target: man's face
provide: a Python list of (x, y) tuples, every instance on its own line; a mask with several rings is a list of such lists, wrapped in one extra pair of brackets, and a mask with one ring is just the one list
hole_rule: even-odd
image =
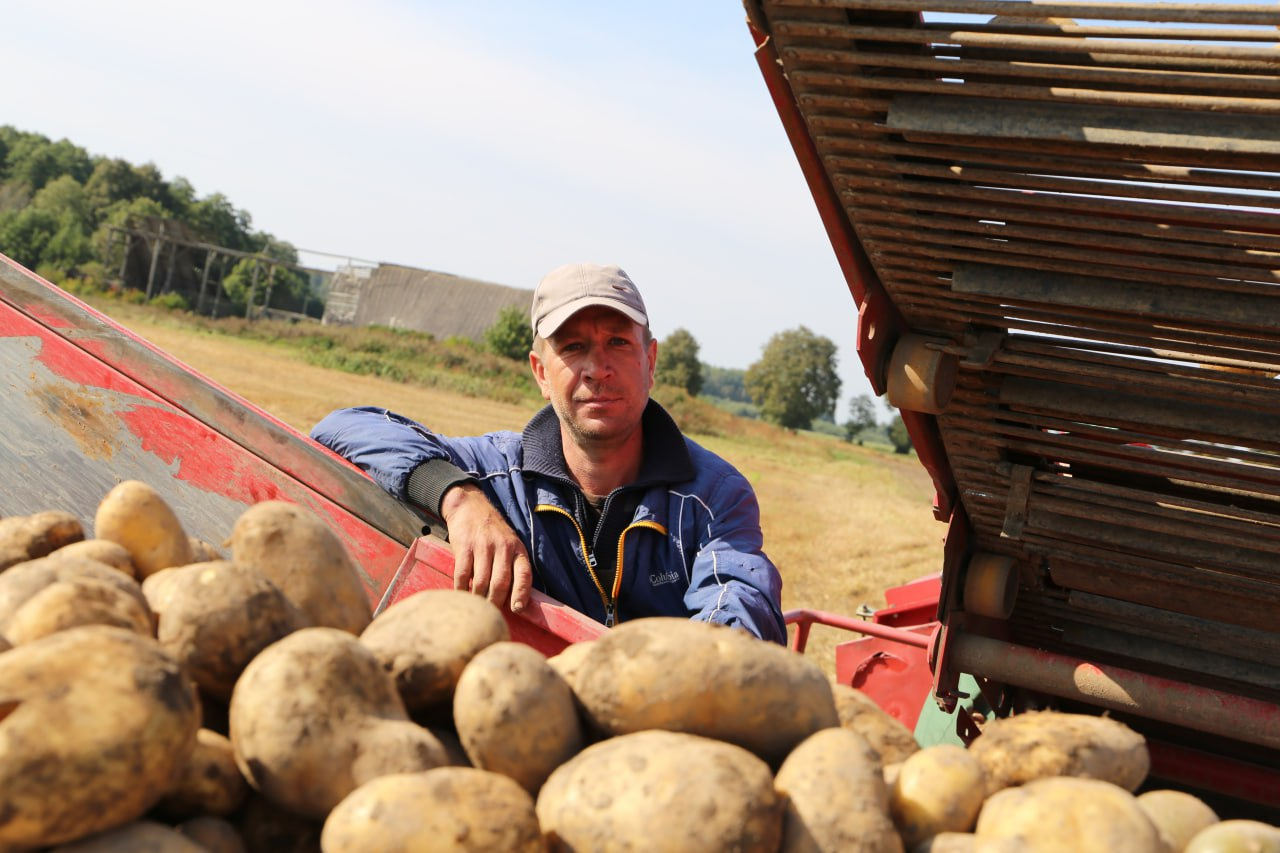
[(539, 348), (529, 355), (531, 366), (544, 398), (551, 403), (563, 426), (578, 445), (625, 440), (637, 429), (653, 383), (657, 343), (647, 335), (644, 328), (618, 312), (598, 305), (575, 313)]

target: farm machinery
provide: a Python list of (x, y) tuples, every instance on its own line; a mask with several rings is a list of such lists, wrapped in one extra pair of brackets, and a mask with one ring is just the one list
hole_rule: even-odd
[[(887, 605), (862, 619), (810, 610), (788, 612), (798, 650), (816, 624), (858, 633), (836, 649), (836, 677), (862, 689), (905, 724), (971, 740), (986, 716), (1042, 707), (1110, 714), (1144, 734), (1151, 748), (1153, 778), (1214, 797), (1280, 810), (1280, 470), (1280, 216), (1280, 33), (1275, 6), (883, 0), (746, 2), (759, 69), (797, 156), (856, 305), (849, 324), (871, 385), (898, 408), (936, 489), (933, 513), (946, 530), (940, 573), (886, 593)], [(98, 499), (123, 478), (144, 480), (180, 509), (191, 536), (217, 542), (249, 504), (279, 498), (309, 507), (343, 537), (379, 610), (421, 589), (451, 587), (452, 557), (429, 520), (396, 501), (350, 465), (13, 262), (0, 256), (0, 378), (8, 427), (0, 447), (8, 475), (0, 517), (58, 506), (90, 519)], [(605, 628), (537, 593), (532, 608), (508, 618), (513, 637), (550, 655)]]
[[(841, 680), (923, 681), (944, 710), (972, 700), (997, 713), (1047, 705), (1112, 714), (1146, 734), (1156, 778), (1275, 807), (1280, 804), (1280, 652), (1275, 613), (1280, 594), (1280, 187), (1280, 17), (1274, 5), (946, 0), (747, 0), (746, 9), (759, 65), (858, 308), (857, 349), (873, 388), (897, 406), (936, 489), (934, 514), (948, 529), (930, 641), (907, 637), (857, 641), (837, 656)], [(927, 589), (893, 591), (877, 625), (914, 620), (931, 604)], [(969, 738), (973, 714), (956, 714), (958, 733)], [(804, 621), (848, 622), (812, 613)]]

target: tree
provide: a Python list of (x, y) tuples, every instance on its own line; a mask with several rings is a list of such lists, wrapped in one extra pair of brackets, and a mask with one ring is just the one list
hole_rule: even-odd
[(674, 331), (661, 343), (655, 375), (657, 382), (682, 388), (691, 396), (697, 396), (703, 385), (701, 365), (698, 358), (699, 346), (692, 334), (682, 327)]
[(894, 417), (888, 428), (888, 437), (894, 448), (894, 452), (898, 454), (906, 454), (912, 449), (912, 441), (900, 414), (895, 413)]
[(748, 369), (745, 378), (745, 386), (753, 401), (760, 406), (762, 417), (790, 429), (807, 428), (815, 418), (825, 415), (832, 417), (842, 383), (836, 371), (836, 347), (833, 341), (802, 327), (775, 334), (766, 345), (761, 358)]
[(700, 366), (703, 379), (701, 392), (705, 395), (720, 398), (744, 404), (750, 404), (750, 398), (745, 391), (744, 382), (745, 371), (740, 369), (718, 367), (704, 363)]
[(491, 352), (515, 361), (526, 361), (532, 345), (533, 335), (527, 310), (515, 305), (508, 305), (501, 310), (495, 322), (484, 333), (484, 345)]
[(876, 408), (873, 398), (866, 394), (860, 394), (850, 400), (849, 414), (850, 418), (845, 424), (844, 432), (846, 440), (851, 442), (857, 439), (859, 445), (863, 443), (858, 437), (862, 432), (875, 426), (877, 422)]

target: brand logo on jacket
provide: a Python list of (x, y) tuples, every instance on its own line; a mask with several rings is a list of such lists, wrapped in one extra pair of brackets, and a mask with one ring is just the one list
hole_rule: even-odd
[(669, 584), (677, 582), (681, 575), (675, 571), (669, 571), (660, 573), (650, 573), (649, 580), (652, 586), (657, 586)]

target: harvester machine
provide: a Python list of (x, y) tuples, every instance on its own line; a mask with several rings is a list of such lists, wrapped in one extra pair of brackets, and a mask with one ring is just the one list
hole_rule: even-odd
[[(944, 564), (937, 580), (890, 592), (890, 607), (871, 620), (879, 633), (925, 635), (860, 639), (838, 649), (841, 677), (904, 702), (904, 672), (948, 712), (960, 738), (974, 737), (984, 715), (1046, 707), (1111, 714), (1146, 735), (1151, 748), (1153, 779), (1270, 808), (1280, 804), (1280, 202), (1280, 11), (1275, 4), (1032, 2), (1016, 0), (747, 0), (746, 12), (760, 70), (804, 174), (857, 308), (856, 345), (871, 386), (899, 410), (936, 491), (933, 513), (946, 526)], [(852, 626), (847, 618), (805, 612), (797, 621)]]

